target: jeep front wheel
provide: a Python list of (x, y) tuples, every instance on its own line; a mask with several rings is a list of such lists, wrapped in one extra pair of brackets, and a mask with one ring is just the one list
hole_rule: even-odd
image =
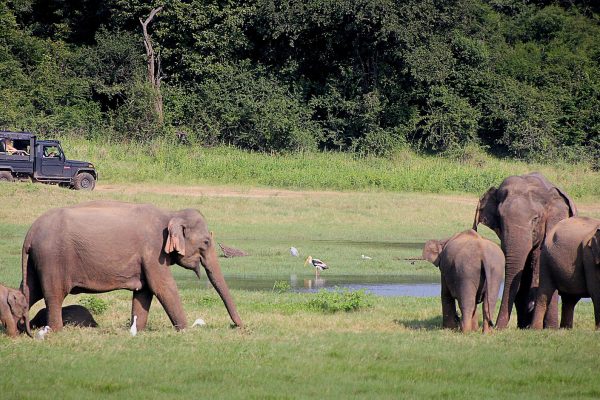
[(73, 188), (76, 190), (93, 190), (95, 186), (95, 180), (93, 176), (88, 173), (84, 172), (79, 174), (74, 178), (73, 183)]
[(0, 182), (10, 182), (14, 181), (14, 178), (11, 172), (7, 171), (0, 171)]

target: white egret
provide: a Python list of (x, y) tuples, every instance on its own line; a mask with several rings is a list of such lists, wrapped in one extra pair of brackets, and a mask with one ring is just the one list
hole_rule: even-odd
[(206, 323), (203, 319), (199, 318), (197, 319), (196, 319), (192, 325), (192, 328), (198, 326), (205, 326), (206, 324)]
[(290, 249), (290, 253), (292, 256), (299, 257), (299, 253), (298, 249), (292, 246)]
[(308, 257), (303, 265), (307, 265), (309, 262), (315, 269), (317, 279), (319, 275), (319, 271), (321, 271), (325, 269), (328, 269), (328, 266), (322, 261), (311, 256), (308, 256)]
[(135, 314), (133, 317), (133, 322), (130, 328), (130, 333), (132, 336), (136, 336), (137, 332), (137, 327), (136, 325), (137, 321), (137, 317)]
[(35, 338), (39, 340), (44, 340), (45, 336), (51, 329), (49, 326), (45, 326), (42, 328), (36, 333)]
[(362, 259), (366, 259), (369, 260), (373, 258), (368, 256), (367, 256), (363, 254), (361, 255)]

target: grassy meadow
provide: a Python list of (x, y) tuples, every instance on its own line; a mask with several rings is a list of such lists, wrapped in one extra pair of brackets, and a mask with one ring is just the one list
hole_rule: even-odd
[(409, 150), (400, 151), (389, 157), (360, 157), (347, 153), (329, 152), (282, 154), (251, 153), (228, 147), (205, 148), (200, 146), (183, 146), (164, 141), (157, 141), (149, 145), (96, 142), (68, 139), (63, 139), (63, 147), (69, 158), (93, 161), (100, 173), (101, 181), (111, 183), (167, 183), (183, 185), (234, 185), (319, 190), (419, 192), (434, 193), (470, 193), (480, 195), (492, 185), (498, 185), (506, 176), (538, 171), (575, 197), (600, 196), (600, 172), (592, 170), (588, 164), (580, 163), (533, 164), (491, 157), (474, 148), (467, 148), (457, 161), (437, 156), (418, 155)]
[[(190, 323), (197, 318), (205, 319), (208, 326), (175, 332), (159, 303), (154, 299), (147, 329), (133, 338), (128, 333), (131, 293), (124, 290), (95, 295), (109, 306), (97, 319), (99, 329), (66, 328), (40, 342), (24, 336), (14, 340), (0, 334), (0, 356), (6, 368), (0, 379), (1, 398), (43, 399), (53, 392), (65, 399), (103, 398), (316, 398), (597, 398), (600, 394), (597, 368), (600, 344), (593, 329), (592, 303), (582, 302), (577, 306), (573, 331), (518, 331), (515, 327), (489, 335), (467, 334), (441, 330), (441, 306), (438, 298), (371, 298), (372, 305), (353, 312), (327, 313), (308, 306), (317, 295), (287, 292), (232, 290), (245, 329), (231, 329), (227, 313), (216, 293), (194, 277), (193, 272), (172, 266)], [(482, 168), (471, 189), (444, 187), (445, 182), (478, 169), (437, 159), (392, 161), (392, 170), (381, 160), (357, 160), (341, 155), (306, 155), (302, 157), (249, 155), (221, 149), (197, 150), (176, 147), (172, 156), (182, 164), (161, 161), (140, 149), (131, 149), (137, 161), (128, 160), (123, 149), (80, 142), (64, 146), (69, 157), (93, 160), (102, 176), (96, 191), (85, 193), (40, 184), (18, 183), (0, 185), (0, 281), (15, 288), (21, 280), (20, 255), (23, 237), (33, 220), (48, 209), (95, 199), (109, 199), (151, 203), (166, 209), (197, 208), (203, 212), (218, 241), (250, 252), (248, 257), (220, 260), (226, 277), (260, 275), (314, 277), (313, 270), (302, 265), (303, 260), (289, 256), (290, 245), (329, 263), (328, 275), (414, 275), (437, 280), (438, 270), (430, 264), (404, 260), (421, 254), (415, 245), (471, 227), (479, 187), (500, 183), (495, 174), (526, 172), (526, 165), (514, 164)], [(569, 190), (581, 189), (577, 201), (581, 214), (600, 218), (600, 202), (596, 200), (598, 173), (568, 175), (575, 167), (556, 168), (543, 171)], [(439, 164), (429, 178), (434, 193), (415, 193), (427, 179), (404, 189), (392, 185), (396, 169), (402, 170), (409, 162)], [(354, 173), (358, 180), (382, 170), (382, 179), (391, 179), (381, 186), (365, 184), (343, 186), (346, 178)], [(192, 153), (196, 152), (209, 166), (193, 162)], [(78, 303), (82, 296), (68, 296), (64, 304)], [(497, 240), (492, 232), (482, 227), (484, 236)], [(301, 179), (301, 171), (305, 166), (311, 173)], [(287, 190), (283, 189), (324, 189), (329, 191)], [(368, 254), (373, 260), (361, 260), (361, 254)], [(41, 301), (32, 309), (32, 315), (42, 306)], [(263, 169), (272, 162), (270, 173)]]

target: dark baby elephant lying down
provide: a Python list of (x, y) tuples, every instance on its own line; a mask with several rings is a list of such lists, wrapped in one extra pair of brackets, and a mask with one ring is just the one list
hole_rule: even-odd
[[(86, 307), (79, 305), (70, 305), (62, 308), (62, 314), (63, 324), (82, 327), (97, 327), (98, 325), (90, 312)], [(47, 308), (42, 308), (30, 322), (31, 328), (35, 329), (44, 327), (44, 326), (48, 325)]]

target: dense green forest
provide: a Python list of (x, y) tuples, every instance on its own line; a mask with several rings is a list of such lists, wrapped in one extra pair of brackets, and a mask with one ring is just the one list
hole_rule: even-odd
[[(104, 140), (147, 141), (185, 131), (193, 145), (229, 144), (258, 151), (337, 150), (369, 154), (386, 154), (406, 145), (420, 151), (451, 154), (470, 146), (480, 146), (495, 154), (527, 159), (593, 160), (600, 157), (600, 6), (593, 0), (548, 1), (500, 0), (205, 0), (146, 2), (137, 0), (0, 0), (0, 128)], [(156, 82), (150, 82), (142, 25), (154, 8), (164, 6), (146, 26), (156, 58)], [(154, 105), (162, 103), (163, 116)]]

